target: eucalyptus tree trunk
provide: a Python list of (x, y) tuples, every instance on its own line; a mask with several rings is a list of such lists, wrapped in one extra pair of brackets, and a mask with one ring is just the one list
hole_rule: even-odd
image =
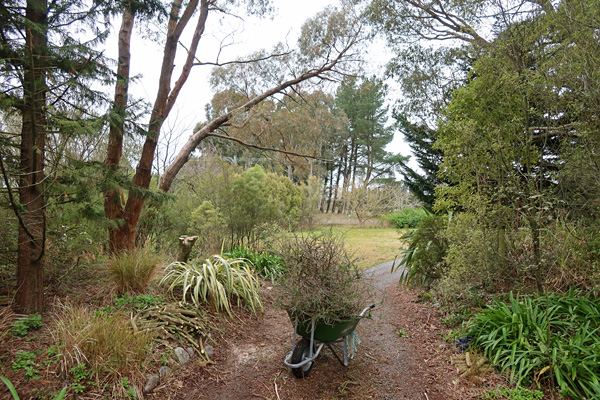
[[(135, 247), (135, 231), (145, 200), (144, 190), (149, 189), (152, 164), (154, 160), (159, 133), (165, 120), (176, 101), (180, 91), (187, 80), (192, 68), (199, 40), (203, 33), (208, 13), (208, 0), (191, 0), (182, 11), (182, 0), (173, 0), (164, 50), (158, 90), (148, 126), (146, 137), (133, 181), (139, 189), (130, 191), (126, 201), (121, 193), (109, 190), (105, 194), (105, 208), (106, 216), (119, 225), (109, 228), (110, 251), (114, 253)], [(109, 167), (116, 170), (122, 156), (122, 139), (124, 128), (124, 119), (128, 88), (131, 34), (134, 20), (134, 16), (128, 9), (124, 14), (119, 36), (119, 55), (118, 78), (115, 90), (115, 102), (113, 110), (118, 117), (116, 124), (111, 128), (106, 160)], [(196, 11), (200, 2), (197, 24), (193, 34), (185, 63), (175, 84), (171, 85), (174, 72), (176, 52), (182, 32)]]
[(18, 312), (27, 313), (42, 311), (44, 307), (43, 289), (44, 285), (44, 255), (46, 228), (45, 209), (46, 203), (43, 189), (46, 130), (46, 117), (45, 112), (47, 88), (46, 83), (45, 51), (47, 43), (47, 18), (48, 6), (46, 0), (28, 0), (26, 7), (26, 18), (33, 27), (26, 30), (26, 46), (28, 50), (24, 59), (22, 123), (20, 153), (19, 202), (22, 208), (19, 219), (17, 275), (17, 289), (15, 297), (15, 307)]

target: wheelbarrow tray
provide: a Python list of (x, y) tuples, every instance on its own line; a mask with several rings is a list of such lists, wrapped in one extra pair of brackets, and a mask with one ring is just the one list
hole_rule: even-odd
[[(330, 324), (320, 321), (315, 322), (314, 339), (321, 342), (332, 342), (349, 335), (353, 332), (362, 317), (357, 316), (352, 318), (336, 321)], [(296, 329), (296, 333), (301, 336), (310, 339), (311, 337), (311, 321), (306, 321), (304, 322), (298, 322)], [(293, 322), (295, 320), (290, 316)]]

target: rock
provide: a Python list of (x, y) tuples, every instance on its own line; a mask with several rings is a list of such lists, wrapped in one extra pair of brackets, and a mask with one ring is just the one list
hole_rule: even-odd
[(174, 349), (174, 351), (178, 359), (179, 363), (183, 365), (183, 364), (187, 363), (190, 359), (190, 356), (188, 352), (182, 348), (180, 347), (178, 347)]
[(204, 348), (206, 356), (210, 358), (213, 355), (214, 351), (213, 347), (209, 345), (206, 345)]
[(159, 384), (160, 382), (160, 378), (157, 374), (152, 374), (148, 376), (146, 384), (144, 387), (143, 392), (145, 393), (149, 393), (153, 391)]
[(170, 374), (171, 370), (168, 366), (161, 366), (159, 370), (159, 375), (161, 379), (164, 378)]
[(190, 356), (191, 357), (195, 356), (194, 355), (194, 349), (191, 347), (187, 347), (186, 350), (187, 352)]

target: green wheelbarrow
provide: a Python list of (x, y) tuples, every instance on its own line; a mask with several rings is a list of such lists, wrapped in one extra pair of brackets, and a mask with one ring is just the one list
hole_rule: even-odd
[[(304, 378), (310, 373), (314, 361), (319, 355), (324, 346), (328, 347), (337, 359), (343, 366), (347, 366), (351, 344), (350, 338), (353, 334), (358, 322), (363, 318), (369, 310), (375, 307), (375, 303), (365, 308), (360, 314), (346, 320), (338, 321), (331, 325), (320, 322), (294, 323), (294, 332), (292, 338), (292, 343), (293, 349), (285, 358), (284, 363), (292, 372), (297, 378)], [(301, 336), (300, 340), (296, 342), (296, 336)]]

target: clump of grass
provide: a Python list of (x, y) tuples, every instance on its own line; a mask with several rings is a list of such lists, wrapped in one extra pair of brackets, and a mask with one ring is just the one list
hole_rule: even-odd
[(84, 365), (89, 369), (91, 378), (103, 385), (112, 386), (113, 390), (119, 391), (122, 387), (120, 381), (122, 377), (127, 376), (131, 382), (142, 383), (142, 366), (147, 358), (152, 344), (152, 335), (147, 332), (140, 332), (134, 333), (128, 317), (118, 313), (111, 315), (104, 313), (97, 313), (83, 306), (67, 303), (59, 305), (61, 309), (56, 321), (55, 327), (52, 333), (61, 353), (58, 367), (62, 376), (67, 377), (73, 368)]
[(8, 334), (11, 328), (13, 322), (15, 318), (15, 314), (11, 311), (10, 307), (0, 307), (0, 339), (1, 339)]
[(109, 272), (118, 294), (123, 294), (127, 292), (142, 293), (146, 290), (151, 279), (155, 276), (161, 261), (161, 256), (153, 252), (150, 248), (137, 248), (133, 250), (127, 250), (110, 257), (108, 262)]
[(469, 335), (473, 336), (475, 346), (481, 348), (494, 365), (510, 372), (510, 377), (517, 387), (535, 382), (539, 386), (542, 381), (550, 379), (558, 385), (561, 395), (576, 399), (600, 398), (600, 304), (600, 299), (572, 291), (563, 295), (546, 294), (531, 298), (518, 298), (510, 294), (508, 302), (497, 301), (474, 317)]
[(186, 263), (176, 262), (169, 265), (166, 269), (166, 273), (160, 283), (169, 285), (168, 290), (172, 293), (175, 288), (183, 288), (182, 301), (186, 301), (188, 296), (197, 307), (201, 303), (210, 303), (219, 311), (224, 310), (231, 316), (231, 301), (236, 300), (238, 307), (245, 303), (255, 314), (263, 309), (260, 297), (259, 283), (251, 268), (245, 260), (225, 257), (216, 255), (200, 263)]
[(282, 293), (279, 299), (280, 306), (299, 322), (319, 321), (329, 324), (351, 317), (359, 313), (366, 304), (370, 296), (368, 288), (362, 280), (362, 274), (348, 254), (341, 239), (329, 234), (319, 235), (310, 235), (296, 236), (283, 246), (282, 253), (289, 270), (279, 281)]

